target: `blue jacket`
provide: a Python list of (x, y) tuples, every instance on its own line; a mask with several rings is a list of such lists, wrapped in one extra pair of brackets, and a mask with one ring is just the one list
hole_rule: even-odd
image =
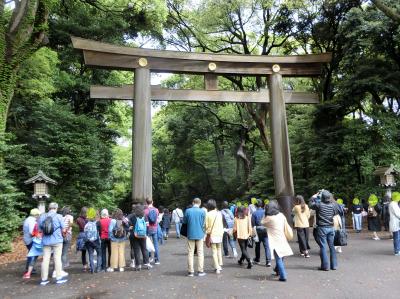
[(204, 238), (205, 230), (205, 219), (206, 215), (205, 211), (198, 207), (193, 207), (186, 210), (184, 215), (183, 222), (187, 224), (187, 236), (188, 240), (200, 240)]
[(124, 237), (120, 238), (116, 238), (113, 233), (113, 229), (115, 228), (117, 223), (116, 219), (112, 219), (110, 222), (109, 229), (109, 239), (113, 242), (123, 242), (127, 240), (127, 236), (129, 228), (129, 226), (127, 222), (123, 221), (122, 224), (123, 228), (124, 228), (126, 233)]
[(251, 222), (253, 227), (256, 226), (262, 226), (261, 221), (263, 218), (265, 213), (264, 209), (260, 208), (256, 208), (258, 209), (252, 214), (252, 217)]
[(54, 230), (52, 235), (43, 235), (42, 242), (43, 246), (48, 246), (52, 245), (61, 244), (63, 243), (62, 229), (66, 228), (65, 227), (65, 224), (63, 219), (61, 215), (56, 213), (53, 209), (47, 213), (41, 215), (38, 222), (39, 230), (43, 232), (43, 228), (44, 222), (47, 217), (47, 216), (51, 216), (53, 220), (53, 226)]

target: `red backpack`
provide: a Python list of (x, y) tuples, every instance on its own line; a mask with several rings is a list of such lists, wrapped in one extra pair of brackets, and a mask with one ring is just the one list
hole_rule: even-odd
[(111, 218), (101, 218), (100, 221), (100, 237), (102, 240), (109, 239), (109, 234), (108, 236), (109, 230), (108, 232), (110, 221), (111, 223)]

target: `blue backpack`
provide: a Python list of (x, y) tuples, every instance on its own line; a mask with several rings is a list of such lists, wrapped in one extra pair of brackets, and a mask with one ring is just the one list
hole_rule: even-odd
[(143, 217), (141, 218), (137, 218), (136, 223), (134, 229), (134, 236), (137, 238), (146, 238), (147, 229), (146, 228), (146, 223)]
[(156, 224), (157, 222), (157, 214), (156, 209), (152, 208), (149, 211), (148, 218), (149, 224)]
[(233, 228), (234, 224), (234, 218), (232, 214), (231, 215), (230, 210), (226, 209), (227, 210), (222, 210), (222, 214), (224, 218), (224, 220), (226, 224), (227, 228)]
[(99, 235), (98, 232), (96, 223), (94, 221), (90, 221), (84, 226), (85, 241), (89, 241), (93, 242), (97, 240)]

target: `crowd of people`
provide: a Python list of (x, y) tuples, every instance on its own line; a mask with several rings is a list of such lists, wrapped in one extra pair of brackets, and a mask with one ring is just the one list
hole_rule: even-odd
[[(171, 223), (175, 228), (177, 238), (187, 237), (187, 267), (189, 277), (195, 276), (194, 256), (197, 260), (197, 276), (204, 276), (204, 246), (211, 249), (212, 257), (212, 266), (216, 274), (222, 274), (225, 258), (236, 258), (239, 266), (247, 265), (247, 269), (251, 269), (254, 264), (263, 264), (269, 268), (275, 259), (273, 273), (281, 281), (287, 281), (287, 274), (284, 261), (286, 257), (294, 254), (289, 242), (293, 237), (291, 222), (296, 230), (299, 252), (305, 258), (310, 258), (309, 231), (311, 226), (314, 238), (319, 247), (320, 263), (319, 269), (323, 271), (336, 270), (338, 266), (337, 254), (347, 242), (345, 215), (349, 210), (344, 204), (342, 199), (336, 199), (328, 190), (321, 190), (310, 198), (308, 205), (301, 195), (296, 196), (290, 222), (281, 212), (277, 201), (252, 198), (250, 204), (238, 202), (233, 203), (223, 202), (220, 210), (215, 200), (209, 199), (204, 205), (198, 197), (183, 212), (177, 205), (172, 212), (168, 209), (154, 207), (152, 198), (147, 198), (145, 204), (140, 203), (132, 205), (132, 211), (127, 215), (117, 208), (110, 216), (107, 209), (98, 210), (84, 206), (75, 222), (79, 230), (76, 240), (76, 250), (80, 252), (83, 271), (92, 273), (122, 271), (126, 268), (125, 249), (128, 239), (130, 246), (131, 268), (137, 271), (144, 269), (150, 270), (155, 265), (160, 265), (160, 245), (168, 239)], [(34, 266), (39, 256), (43, 256), (41, 267), (41, 286), (49, 283), (49, 268), (51, 256), (54, 261), (54, 270), (51, 275), (57, 284), (62, 284), (68, 281), (68, 274), (65, 270), (70, 266), (69, 257), (72, 241), (72, 229), (74, 218), (69, 207), (64, 207), (59, 215), (57, 203), (49, 203), (48, 212), (40, 215), (39, 209), (33, 209), (23, 223), (24, 241), (28, 250), (24, 279), (29, 279), (35, 272)], [(386, 195), (381, 204), (375, 195), (370, 196), (366, 205), (362, 205), (357, 197), (353, 200), (351, 210), (354, 230), (359, 233), (362, 229), (363, 215), (367, 218), (368, 226), (374, 240), (379, 240), (378, 233), (381, 229), (381, 220), (386, 230), (392, 232), (395, 256), (400, 255), (400, 193), (394, 192), (391, 197)], [(261, 245), (264, 250), (265, 262), (261, 262)], [(250, 248), (254, 248), (254, 258), (251, 257)]]

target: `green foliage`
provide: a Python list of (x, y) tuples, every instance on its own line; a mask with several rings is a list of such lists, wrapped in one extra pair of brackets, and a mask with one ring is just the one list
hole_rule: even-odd
[[(18, 232), (18, 228), (21, 224), (22, 219), (18, 211), (19, 203), (23, 197), (23, 193), (19, 192), (15, 187), (15, 183), (9, 178), (8, 174), (3, 165), (0, 164), (0, 237), (0, 253), (2, 253), (11, 250), (11, 242)], [(0, 141), (0, 157), (3, 157), (15, 149), (5, 143), (6, 138), (3, 135)]]

